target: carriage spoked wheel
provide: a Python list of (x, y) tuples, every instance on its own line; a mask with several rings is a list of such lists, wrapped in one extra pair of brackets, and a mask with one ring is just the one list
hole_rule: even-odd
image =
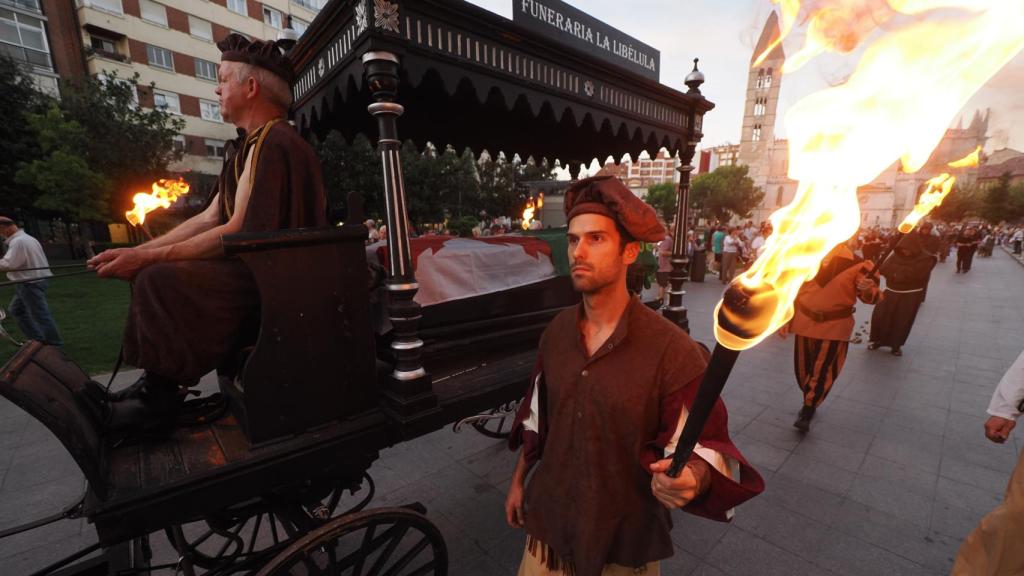
[(507, 438), (511, 431), (515, 416), (515, 411), (509, 412), (503, 407), (489, 410), (488, 415), (490, 418), (472, 422), (472, 426), (476, 431), (485, 436), (496, 439), (503, 439)]
[[(183, 526), (165, 528), (167, 538), (176, 551), (196, 566), (217, 574), (229, 574), (258, 568), (297, 538), (323, 525), (339, 514), (343, 493), (351, 488), (349, 484), (340, 484), (333, 487), (325, 497), (308, 500), (304, 503), (275, 496), (262, 497), (210, 515), (198, 522)], [(364, 497), (356, 504), (340, 514), (348, 514), (362, 510), (371, 500), (375, 491), (374, 483), (367, 473), (363, 475), (368, 488)]]
[(422, 505), (415, 504), (408, 507), (374, 509), (338, 517), (298, 539), (265, 566), (256, 576), (313, 576), (317, 575), (346, 576), (382, 575), (397, 576), (446, 576), (448, 568), (447, 549), (441, 533), (426, 517)]
[(502, 405), (487, 412), (467, 417), (460, 420), (453, 425), (453, 431), (458, 434), (465, 425), (471, 425), (476, 431), (485, 436), (496, 439), (505, 439), (509, 436), (522, 400), (516, 400)]

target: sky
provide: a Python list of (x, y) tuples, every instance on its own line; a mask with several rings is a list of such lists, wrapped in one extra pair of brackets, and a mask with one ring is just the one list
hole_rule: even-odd
[[(683, 81), (691, 69), (693, 57), (700, 57), (700, 67), (707, 79), (701, 91), (717, 107), (705, 116), (703, 147), (739, 142), (748, 69), (752, 52), (769, 13), (774, 6), (767, 0), (572, 0), (567, 0), (569, 4), (661, 51), (661, 83), (685, 92)], [(1019, 55), (999, 72), (961, 111), (966, 125), (977, 109), (991, 108), (989, 151), (1009, 147), (1024, 151), (1024, 98), (1018, 97), (1024, 86), (1024, 53)], [(842, 78), (852, 69), (847, 61), (835, 58), (809, 64), (797, 72), (782, 79), (776, 136), (785, 137), (784, 117), (786, 109), (804, 97), (824, 88)], [(510, 18), (514, 0), (468, 0), (474, 4)], [(786, 42), (787, 53), (794, 53), (800, 44), (796, 42)]]

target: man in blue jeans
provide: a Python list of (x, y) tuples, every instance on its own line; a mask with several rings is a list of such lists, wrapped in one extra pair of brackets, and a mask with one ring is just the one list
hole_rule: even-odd
[(45, 294), (48, 284), (48, 278), (52, 276), (47, 259), (39, 242), (19, 228), (15, 222), (8, 217), (0, 216), (0, 233), (4, 238), (6, 253), (0, 261), (0, 271), (8, 271), (7, 278), (15, 283), (15, 295), (10, 304), (10, 311), (21, 331), (29, 338), (53, 346), (61, 347), (63, 343), (56, 325), (49, 310)]

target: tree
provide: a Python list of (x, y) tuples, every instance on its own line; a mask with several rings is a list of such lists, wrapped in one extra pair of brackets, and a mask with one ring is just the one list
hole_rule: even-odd
[(55, 102), (44, 113), (28, 115), (29, 124), (38, 141), (41, 154), (37, 159), (22, 164), (15, 178), (17, 183), (40, 191), (32, 206), (37, 209), (59, 213), (71, 221), (104, 220), (108, 214), (109, 180), (89, 164), (82, 151), (88, 147), (88, 135), (83, 127), (75, 121), (65, 118)]
[(340, 220), (347, 207), (348, 195), (352, 192), (359, 192), (363, 198), (365, 215), (374, 218), (383, 218), (383, 176), (381, 172), (379, 156), (365, 135), (359, 134), (354, 137), (352, 142), (348, 143), (340, 132), (332, 131), (321, 141), (315, 141), (314, 146), (322, 166), (328, 202), (333, 218)]
[(0, 53), (0, 118), (4, 118), (0, 125), (0, 207), (5, 210), (30, 207), (37, 192), (29, 185), (16, 182), (16, 175), (21, 164), (28, 162), (39, 156), (39, 148), (28, 119), (28, 115), (42, 112), (48, 104), (49, 98), (40, 93), (35, 88), (31, 78), (12, 58)]
[(488, 155), (479, 162), (478, 169), (480, 188), (480, 207), (492, 216), (513, 216), (521, 212), (525, 204), (525, 195), (520, 196), (519, 191), (515, 189), (516, 173), (516, 167), (501, 156), (497, 158)]
[[(109, 183), (109, 217), (115, 221), (123, 220), (123, 212), (131, 206), (131, 198), (137, 191), (148, 190), (152, 181), (166, 176), (168, 164), (181, 158), (183, 151), (175, 149), (173, 138), (184, 128), (185, 122), (163, 110), (142, 108), (137, 103), (138, 73), (128, 80), (113, 75), (77, 78), (62, 84), (60, 110), (65, 119), (77, 123), (88, 137), (88, 144), (76, 152), (84, 158), (91, 169), (102, 175)], [(138, 90), (153, 90), (151, 85)]]
[(677, 212), (677, 195), (676, 186), (672, 183), (667, 182), (653, 185), (649, 187), (644, 199), (651, 206), (663, 217), (666, 223), (672, 222)]
[(976, 186), (961, 186), (958, 182), (941, 204), (932, 211), (930, 217), (949, 223), (962, 221), (968, 216), (977, 214), (980, 208), (983, 191), (979, 191)]
[(699, 206), (704, 217), (709, 217), (722, 221), (727, 221), (733, 216), (741, 218), (749, 218), (752, 212), (763, 200), (764, 194), (748, 175), (749, 168), (743, 164), (738, 166), (720, 166), (710, 173), (700, 175), (694, 178), (691, 185), (690, 200)]
[(993, 224), (997, 224), (1008, 219), (1010, 215), (1007, 212), (1011, 202), (1011, 175), (1005, 172), (999, 179), (997, 183), (987, 189), (984, 194), (980, 207), (980, 214), (984, 219)]

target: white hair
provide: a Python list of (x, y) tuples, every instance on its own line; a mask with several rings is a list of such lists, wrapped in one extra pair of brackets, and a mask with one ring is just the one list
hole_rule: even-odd
[(236, 76), (236, 82), (243, 83), (250, 77), (255, 79), (267, 100), (274, 104), (286, 109), (292, 105), (293, 97), (288, 83), (282, 78), (264, 68), (245, 63), (237, 63)]

